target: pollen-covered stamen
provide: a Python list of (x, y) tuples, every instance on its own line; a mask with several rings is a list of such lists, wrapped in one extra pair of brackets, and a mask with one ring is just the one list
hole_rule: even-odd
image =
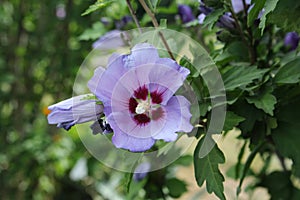
[(137, 107), (135, 108), (135, 112), (138, 114), (142, 114), (150, 111), (151, 107), (150, 103), (148, 102), (150, 101), (145, 100), (147, 101), (142, 101), (138, 103)]

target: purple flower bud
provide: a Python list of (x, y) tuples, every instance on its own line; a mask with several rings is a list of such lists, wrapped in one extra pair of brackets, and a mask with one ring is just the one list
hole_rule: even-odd
[(125, 26), (130, 22), (133, 21), (132, 17), (127, 15), (127, 16), (122, 17), (120, 20), (116, 20), (115, 23), (116, 29), (121, 29)]
[(140, 180), (144, 179), (150, 170), (151, 166), (149, 162), (144, 162), (140, 164), (139, 164), (136, 168), (133, 175), (133, 180), (138, 181), (142, 181)]
[(62, 128), (66, 129), (64, 130), (69, 130), (73, 125), (96, 120), (103, 110), (103, 106), (101, 105), (96, 104), (96, 100), (92, 100), (91, 98), (90, 100), (84, 99), (88, 96), (86, 95), (81, 95), (63, 101), (50, 106), (47, 108), (51, 111), (48, 117), (48, 123), (51, 124), (57, 124), (57, 127)]
[(195, 18), (192, 12), (192, 9), (187, 5), (180, 4), (179, 6), (178, 4), (178, 13), (183, 23), (187, 23), (194, 20)]
[[(96, 41), (92, 44), (92, 47), (95, 49), (107, 50), (108, 49), (114, 49), (120, 47), (125, 46), (124, 38), (122, 38), (122, 32), (119, 30), (113, 30), (108, 32), (102, 36)], [(125, 35), (124, 36), (125, 38)]]
[(230, 13), (225, 13), (224, 15), (220, 17), (219, 21), (217, 23), (218, 26), (222, 28), (225, 28), (232, 29), (236, 26), (234, 24), (234, 20), (231, 16)]
[(213, 9), (203, 5), (200, 5), (199, 9), (201, 13), (202, 13), (206, 15), (210, 14), (213, 10)]
[(291, 32), (287, 33), (284, 39), (284, 45), (288, 47), (290, 50), (294, 50), (298, 47), (299, 39), (300, 39), (298, 34), (295, 32)]

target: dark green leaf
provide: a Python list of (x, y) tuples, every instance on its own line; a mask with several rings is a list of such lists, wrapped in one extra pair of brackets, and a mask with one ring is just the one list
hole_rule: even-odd
[(279, 69), (279, 70), (275, 76), (274, 80), (275, 80), (276, 83), (295, 83), (299, 82), (300, 78), (300, 58), (298, 58), (288, 63)]
[(300, 190), (296, 188), (294, 188), (291, 200), (299, 200), (300, 198)]
[(260, 184), (259, 185), (267, 188), (272, 200), (284, 200), (291, 199), (293, 191), (293, 186), (290, 180), (290, 172), (279, 171), (275, 171), (263, 178)]
[(300, 177), (300, 156), (299, 158), (300, 152), (300, 136), (299, 132), (300, 128), (299, 121), (298, 124), (294, 124), (286, 122), (279, 122), (278, 126), (279, 127), (272, 132), (272, 137), (274, 141), (276, 147), (282, 156), (290, 158), (293, 160), (293, 174), (298, 177)]
[(229, 111), (226, 112), (226, 117), (223, 130), (226, 131), (227, 131), (231, 130), (241, 122), (245, 120), (246, 119), (238, 115), (233, 112)]
[(260, 20), (259, 27), (261, 29), (261, 33), (262, 35), (265, 27), (267, 16), (267, 15), (275, 9), (277, 4), (279, 0), (266, 0), (264, 8), (265, 9), (262, 16)]
[(253, 26), (253, 22), (258, 18), (258, 16), (265, 4), (266, 0), (252, 0), (251, 3), (255, 5), (253, 7), (250, 11), (247, 17), (247, 23), (248, 27), (249, 27)]
[(293, 161), (292, 171), (294, 176), (300, 177), (300, 156), (299, 158), (300, 150), (300, 136), (299, 132), (300, 128), (300, 101), (295, 101), (297, 102), (289, 103), (281, 107), (277, 115), (277, 119), (278, 127), (272, 131), (272, 137), (274, 141), (276, 147), (282, 156), (287, 157), (292, 159)]
[(246, 98), (249, 103), (253, 103), (257, 108), (261, 109), (268, 114), (272, 116), (273, 116), (273, 111), (275, 107), (274, 107), (277, 101), (275, 96), (267, 92), (260, 95), (252, 97), (248, 97)]
[(218, 147), (216, 143), (215, 145), (211, 151), (205, 157), (201, 158), (199, 158), (199, 153), (204, 140), (204, 136), (199, 142), (195, 150), (194, 154), (194, 158), (195, 176), (197, 183), (200, 187), (203, 185), (204, 181), (206, 181), (206, 187), (208, 192), (210, 193), (214, 192), (219, 198), (223, 200), (226, 199), (224, 193), (223, 194), (224, 190), (223, 184), (224, 178), (219, 169), (219, 164), (221, 164), (225, 162), (225, 158), (222, 152)]
[(252, 151), (248, 157), (244, 166), (241, 176), (240, 175), (240, 180), (239, 185), (237, 189), (237, 195), (241, 192), (241, 188), (245, 177), (246, 177), (247, 174), (250, 169), (251, 164), (257, 154), (260, 151), (261, 147), (266, 143), (263, 141), (261, 141)]
[(174, 198), (179, 198), (183, 193), (187, 191), (186, 184), (186, 183), (178, 179), (174, 178), (170, 179), (169, 178), (166, 182), (166, 185), (169, 191), (169, 195)]
[(280, 0), (277, 5), (274, 11), (268, 14), (268, 22), (273, 23), (282, 28), (286, 31), (295, 31), (300, 32), (300, 25), (299, 27), (300, 21), (300, 11), (299, 13), (300, 5), (300, 1), (290, 0)]
[(232, 90), (236, 88), (243, 87), (247, 85), (256, 79), (260, 79), (266, 71), (269, 71), (266, 69), (257, 69), (256, 67), (252, 66), (242, 66), (238, 67), (234, 66), (236, 67), (231, 67), (227, 72), (223, 74), (223, 79), (226, 90)]

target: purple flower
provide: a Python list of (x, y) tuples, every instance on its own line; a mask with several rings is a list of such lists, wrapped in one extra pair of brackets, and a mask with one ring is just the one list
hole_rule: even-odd
[(284, 39), (284, 43), (286, 47), (287, 46), (290, 50), (294, 50), (298, 47), (299, 39), (300, 39), (298, 34), (295, 32), (290, 32), (288, 33), (287, 33)]
[(183, 23), (187, 23), (194, 20), (195, 18), (192, 12), (192, 9), (187, 5), (180, 4), (179, 6), (178, 4), (178, 13)]
[(126, 45), (124, 41), (124, 38), (122, 38), (122, 32), (118, 30), (113, 30), (108, 32), (102, 36), (96, 41), (92, 44), (92, 47), (95, 49), (99, 49), (104, 50), (113, 49), (124, 46)]
[(90, 121), (95, 121), (102, 112), (103, 110), (103, 106), (101, 105), (96, 104), (96, 100), (91, 100), (86, 99), (88, 95), (81, 95), (63, 101), (50, 106), (47, 108), (50, 110), (50, 114), (48, 116), (48, 123), (51, 124), (57, 124), (57, 127), (62, 128), (66, 129), (64, 130), (69, 130), (73, 125), (82, 123)]
[(95, 70), (94, 75), (88, 83), (89, 88), (104, 105), (104, 112), (107, 121), (110, 125), (114, 132), (112, 139), (112, 143), (118, 148), (122, 148), (127, 149), (133, 152), (139, 152), (148, 150), (153, 146), (156, 140), (163, 140), (168, 142), (177, 140), (177, 132), (190, 132), (193, 127), (189, 122), (191, 115), (189, 110), (190, 104), (188, 100), (182, 96), (174, 96), (174, 94), (182, 85), (188, 74), (190, 73), (188, 69), (180, 66), (174, 61), (168, 58), (160, 58), (156, 48), (145, 43), (135, 45), (129, 55), (120, 55), (114, 54), (110, 57), (107, 69), (99, 67)]
[(138, 181), (140, 181), (145, 178), (149, 171), (150, 171), (151, 165), (149, 162), (144, 162), (140, 164), (135, 168), (133, 176), (133, 180)]
[[(232, 5), (233, 9), (234, 12), (237, 13), (238, 13), (244, 10), (243, 0), (231, 0)], [(251, 1), (252, 0), (247, 0), (245, 1), (246, 5), (250, 5)]]

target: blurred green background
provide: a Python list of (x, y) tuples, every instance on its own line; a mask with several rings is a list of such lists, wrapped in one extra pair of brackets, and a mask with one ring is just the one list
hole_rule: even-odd
[(97, 185), (99, 180), (105, 181), (109, 178), (105, 176), (110, 171), (89, 155), (78, 137), (75, 131), (68, 132), (60, 130), (54, 126), (48, 125), (44, 111), (47, 106), (58, 101), (71, 97), (73, 84), (78, 69), (87, 54), (91, 49), (91, 42), (80, 41), (79, 36), (98, 19), (93, 15), (82, 17), (81, 14), (95, 1), (77, 0), (46, 0), (40, 1), (30, 0), (26, 1), (18, 0), (5, 0), (0, 2), (0, 42), (1, 46), (0, 51), (0, 112), (1, 131), (0, 138), (0, 199), (63, 199), (67, 197), (73, 199), (97, 199), (99, 192), (103, 186)]

